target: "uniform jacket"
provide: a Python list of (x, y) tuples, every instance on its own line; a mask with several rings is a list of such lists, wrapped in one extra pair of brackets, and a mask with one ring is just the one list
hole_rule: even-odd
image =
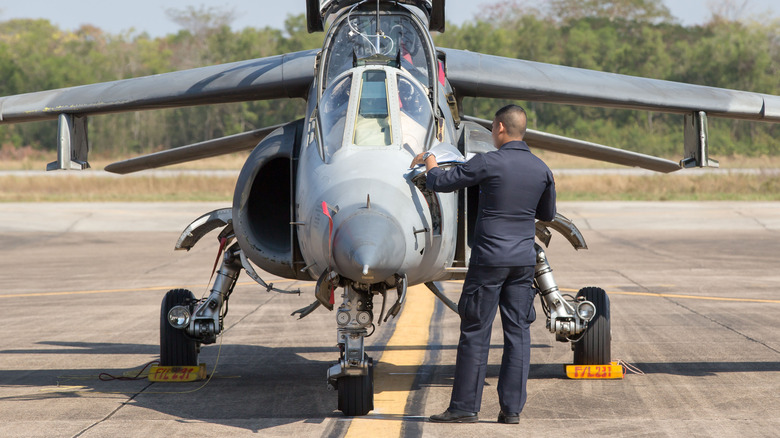
[(536, 253), (534, 248), (535, 230), (535, 219), (550, 222), (556, 215), (556, 197), (553, 175), (546, 164), (531, 153), (526, 143), (521, 141), (513, 141), (505, 144), (498, 150), (476, 155), (465, 163), (447, 171), (437, 168), (430, 169), (427, 176), (427, 188), (438, 192), (450, 192), (479, 184), (479, 201), (474, 243), (471, 252), (470, 265), (495, 266), (532, 266), (536, 264)]

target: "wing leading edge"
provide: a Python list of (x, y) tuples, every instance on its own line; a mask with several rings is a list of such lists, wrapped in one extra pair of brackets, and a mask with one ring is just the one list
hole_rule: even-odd
[(280, 124), (233, 135), (209, 140), (186, 146), (178, 147), (109, 164), (105, 167), (104, 171), (120, 174), (127, 174), (139, 171), (167, 166), (252, 149), (257, 146), (259, 142), (279, 128), (283, 127), (289, 124)]
[(297, 97), (305, 97), (314, 78), (314, 67), (317, 50), (310, 50), (281, 55), (137, 78), (9, 96), (0, 98), (0, 124), (57, 119), (59, 114), (89, 115), (196, 105)]
[(446, 56), (447, 76), (458, 96), (511, 99), (677, 113), (703, 112), (712, 116), (780, 123), (780, 96), (703, 86), (610, 73), (502, 57), (452, 49), (440, 49)]

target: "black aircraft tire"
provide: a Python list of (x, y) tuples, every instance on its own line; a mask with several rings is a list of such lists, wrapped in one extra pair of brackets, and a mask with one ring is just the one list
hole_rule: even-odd
[(187, 337), (183, 330), (174, 328), (168, 323), (167, 316), (172, 307), (183, 304), (195, 299), (193, 293), (188, 290), (182, 289), (174, 289), (167, 292), (163, 299), (161, 307), (160, 328), (160, 366), (193, 366), (198, 365), (198, 347), (195, 341)]
[(338, 379), (338, 409), (346, 416), (362, 416), (366, 415), (374, 408), (373, 403), (373, 360), (369, 359), (368, 375), (360, 376), (346, 376)]
[(578, 292), (577, 297), (583, 296), (587, 300), (594, 304), (596, 311), (596, 316), (590, 321), (587, 329), (580, 340), (574, 344), (574, 365), (605, 365), (610, 363), (611, 359), (611, 340), (610, 307), (608, 295), (603, 289), (595, 287), (587, 287), (582, 289)]

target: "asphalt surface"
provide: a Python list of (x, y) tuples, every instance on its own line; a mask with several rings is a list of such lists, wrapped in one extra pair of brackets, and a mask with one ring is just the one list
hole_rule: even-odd
[[(429, 296), (418, 288), (397, 321), (382, 325), (369, 340), (369, 353), (385, 366), (377, 367), (377, 410), (356, 421), (336, 411), (337, 395), (325, 387), (325, 372), (336, 357), (334, 315), (321, 308), (301, 321), (289, 314), (313, 301), (313, 284), (266, 277), (278, 287), (302, 290), (301, 296), (268, 293), (243, 275), (231, 299), (222, 344), (204, 347), (200, 357), (213, 377), (209, 382), (167, 384), (138, 380), (110, 380), (111, 376), (132, 376), (158, 356), (160, 300), (169, 288), (187, 287), (198, 296), (205, 293), (218, 242), (210, 235), (189, 253), (172, 251), (180, 231), (194, 218), (222, 204), (0, 204), (0, 268), (3, 342), (0, 346), (0, 437), (398, 436), (458, 437), (515, 436), (738, 436), (778, 436), (780, 386), (780, 203), (728, 203), (561, 203), (558, 210), (579, 225), (591, 249), (577, 252), (556, 235), (547, 253), (561, 289), (571, 293), (584, 286), (601, 286), (610, 293), (614, 359), (626, 361), (645, 374), (629, 374), (622, 380), (568, 380), (562, 365), (572, 361), (571, 349), (548, 333), (537, 301), (538, 320), (532, 327), (532, 360), (527, 403), (519, 425), (497, 424), (498, 402), (495, 389), (501, 353), (500, 323), (497, 318), (479, 424), (431, 424), (424, 419), (447, 408), (458, 334), (458, 317), (437, 301), (430, 315), (421, 317), (409, 306), (421, 306)], [(392, 354), (420, 351), (421, 365), (402, 365)], [(406, 331), (422, 326), (427, 341), (403, 343)], [(450, 298), (457, 299), (460, 283), (441, 283)], [(399, 408), (385, 403), (392, 397), (402, 400)]]

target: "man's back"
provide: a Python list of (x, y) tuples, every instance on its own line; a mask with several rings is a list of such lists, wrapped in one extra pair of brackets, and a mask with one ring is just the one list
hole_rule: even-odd
[(498, 150), (476, 156), (460, 167), (446, 172), (440, 170), (429, 172), (428, 187), (437, 191), (451, 191), (478, 184), (480, 188), (478, 217), (476, 225), (474, 244), (472, 248), (470, 264), (486, 266), (535, 266), (534, 234), (534, 219), (551, 220), (555, 217), (555, 191), (552, 173), (544, 163), (532, 154), (524, 142), (514, 141), (505, 144)]

